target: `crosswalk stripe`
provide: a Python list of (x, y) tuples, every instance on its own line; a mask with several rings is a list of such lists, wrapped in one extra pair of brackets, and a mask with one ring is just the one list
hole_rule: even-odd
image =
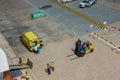
[(56, 0), (51, 0), (52, 2), (58, 5), (71, 12), (82, 18), (96, 26), (102, 29), (108, 28), (107, 27), (107, 26), (98, 21), (97, 21), (94, 19), (84, 14), (73, 9), (69, 7), (64, 4), (61, 3)]

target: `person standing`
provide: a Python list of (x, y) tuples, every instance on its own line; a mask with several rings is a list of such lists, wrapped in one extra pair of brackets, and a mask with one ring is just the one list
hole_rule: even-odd
[(51, 73), (50, 66), (51, 65), (47, 64), (47, 70), (49, 76)]
[(29, 57), (27, 60), (27, 64), (30, 68), (31, 70), (33, 68), (33, 64), (32, 61), (29, 60)]
[(42, 48), (44, 45), (44, 41), (42, 39), (40, 42), (40, 47)]
[(21, 65), (22, 64), (22, 60), (20, 56), (19, 58), (19, 64)]
[(25, 80), (29, 80), (29, 76), (30, 77), (27, 71), (25, 74)]
[(52, 60), (50, 66), (52, 70), (53, 72), (55, 69), (55, 64)]
[(78, 41), (76, 42), (79, 42), (81, 46), (81, 41), (78, 37)]
[(38, 41), (37, 46), (37, 53), (41, 52), (40, 51), (40, 43)]
[(35, 54), (38, 54), (38, 51), (37, 48), (38, 50), (37, 46), (37, 44), (34, 48)]

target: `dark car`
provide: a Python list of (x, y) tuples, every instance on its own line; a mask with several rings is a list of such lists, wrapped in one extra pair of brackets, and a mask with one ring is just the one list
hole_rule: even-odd
[(40, 9), (44, 9), (51, 8), (53, 6), (51, 5), (45, 5), (38, 8)]

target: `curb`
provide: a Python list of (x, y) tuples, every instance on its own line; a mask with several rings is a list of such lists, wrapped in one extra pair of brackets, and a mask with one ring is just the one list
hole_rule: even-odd
[[(98, 35), (100, 34), (95, 33), (91, 33), (92, 37), (93, 35), (93, 39), (96, 38), (97, 38), (108, 45), (112, 47), (111, 49), (113, 50), (111, 51), (115, 50), (118, 54), (120, 51), (120, 47), (118, 47), (113, 43), (110, 41), (106, 39), (102, 36)], [(116, 29), (116, 28), (115, 27), (115, 29)], [(119, 30), (120, 30), (120, 29), (119, 28)]]

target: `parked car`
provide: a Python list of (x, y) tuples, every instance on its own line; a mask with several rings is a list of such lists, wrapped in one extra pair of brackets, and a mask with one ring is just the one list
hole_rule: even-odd
[(84, 0), (79, 3), (79, 8), (82, 8), (89, 7), (97, 3), (97, 0)]
[(53, 6), (51, 5), (45, 5), (38, 8), (40, 9), (44, 9), (51, 8)]

